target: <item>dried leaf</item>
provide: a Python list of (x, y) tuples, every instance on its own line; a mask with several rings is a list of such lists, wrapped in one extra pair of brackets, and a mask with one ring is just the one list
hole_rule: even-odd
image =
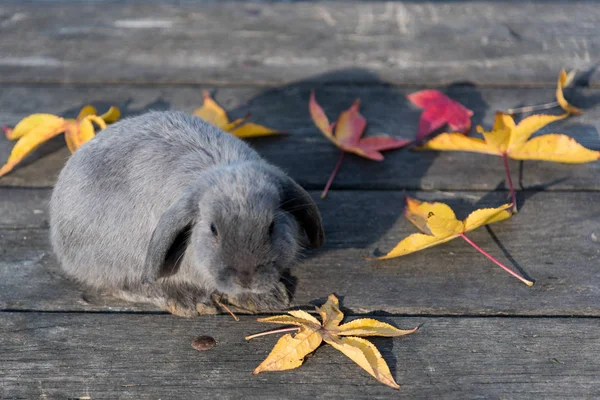
[(214, 125), (223, 130), (241, 138), (250, 138), (280, 134), (281, 132), (268, 128), (264, 126), (249, 122), (244, 123), (249, 116), (230, 122), (226, 112), (223, 108), (218, 105), (211, 96), (209, 92), (205, 91), (203, 93), (204, 102), (202, 106), (194, 111), (193, 114)]
[(116, 107), (111, 107), (108, 112), (99, 117), (95, 114), (97, 109), (89, 105), (82, 108), (77, 119), (66, 119), (50, 114), (33, 114), (21, 120), (14, 128), (4, 127), (6, 137), (10, 140), (18, 140), (11, 152), (7, 161), (0, 169), (0, 177), (9, 172), (20, 162), (40, 145), (57, 135), (64, 132), (66, 144), (71, 152), (95, 136), (94, 123), (101, 129), (105, 128), (107, 123), (114, 122), (120, 116), (120, 112)]
[[(344, 152), (352, 153), (371, 160), (378, 161), (382, 161), (384, 158), (381, 152), (400, 148), (408, 145), (412, 141), (404, 139), (397, 139), (387, 136), (372, 136), (361, 139), (367, 124), (366, 119), (359, 113), (360, 101), (357, 99), (349, 109), (341, 113), (336, 123), (330, 123), (325, 113), (316, 100), (314, 91), (312, 91), (309, 102), (309, 110), (312, 120), (322, 133), (333, 143)], [(344, 153), (342, 153), (338, 162), (320, 198), (324, 198), (339, 168)]]
[(460, 236), (470, 244), (508, 272), (529, 286), (533, 285), (532, 281), (527, 280), (500, 263), (469, 240), (465, 234), (479, 227), (508, 219), (513, 215), (510, 211), (512, 204), (506, 204), (496, 208), (481, 209), (474, 211), (463, 221), (457, 219), (453, 210), (447, 204), (436, 202), (422, 202), (407, 196), (404, 216), (410, 221), (423, 233), (412, 234), (398, 243), (390, 252), (383, 256), (376, 258), (381, 260), (395, 258), (447, 242)]
[(418, 141), (426, 137), (440, 128), (447, 124), (454, 131), (468, 134), (471, 128), (471, 117), (474, 113), (456, 101), (451, 99), (444, 94), (436, 90), (423, 90), (406, 96), (412, 103), (424, 109), (420, 118), (418, 131), (416, 139)]
[[(289, 312), (290, 315), (282, 315), (259, 319), (257, 321), (299, 326), (298, 331), (295, 335), (287, 334), (281, 337), (265, 360), (255, 369), (254, 374), (269, 371), (277, 371), (293, 369), (301, 366), (305, 357), (314, 350), (324, 341), (342, 352), (379, 381), (398, 390), (399, 386), (394, 380), (384, 359), (373, 344), (356, 336), (385, 336), (390, 337), (406, 335), (414, 332), (417, 328), (410, 330), (400, 330), (386, 323), (368, 318), (358, 319), (339, 326), (344, 314), (339, 309), (338, 298), (332, 294), (324, 305), (316, 308), (322, 318), (322, 323), (308, 313), (298, 310)], [(248, 339), (270, 333), (249, 336)]]

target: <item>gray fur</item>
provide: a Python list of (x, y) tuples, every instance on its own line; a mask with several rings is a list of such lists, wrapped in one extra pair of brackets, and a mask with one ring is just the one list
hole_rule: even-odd
[[(110, 126), (75, 152), (61, 172), (51, 198), (50, 211), (52, 245), (64, 270), (70, 276), (93, 287), (110, 291), (127, 300), (152, 302), (181, 316), (215, 311), (213, 299), (216, 294), (225, 295), (235, 304), (245, 304), (253, 311), (284, 308), (289, 300), (280, 280), (282, 272), (292, 266), (305, 237), (315, 247), (321, 246), (324, 238), (318, 209), (308, 194), (280, 170), (261, 159), (259, 155), (242, 141), (199, 119), (180, 112), (153, 112), (123, 120)], [(211, 229), (211, 223), (216, 229), (216, 235)]]

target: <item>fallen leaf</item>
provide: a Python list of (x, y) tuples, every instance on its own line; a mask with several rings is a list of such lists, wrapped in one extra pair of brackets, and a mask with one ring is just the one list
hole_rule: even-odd
[(0, 177), (11, 171), (14, 167), (39, 146), (53, 137), (65, 132), (65, 140), (70, 151), (73, 152), (83, 144), (95, 136), (94, 122), (101, 129), (105, 128), (107, 123), (115, 122), (120, 116), (120, 111), (115, 107), (111, 107), (104, 115), (97, 116), (94, 106), (84, 106), (76, 119), (66, 119), (50, 114), (34, 114), (24, 118), (13, 129), (9, 127), (2, 127), (8, 140), (18, 140), (11, 151), (8, 160), (0, 169)]
[(390, 337), (406, 335), (414, 332), (417, 328), (409, 330), (400, 330), (386, 323), (367, 318), (357, 319), (341, 325), (343, 314), (339, 309), (338, 298), (332, 293), (324, 305), (316, 308), (322, 319), (322, 323), (306, 312), (301, 310), (291, 311), (286, 315), (280, 315), (258, 319), (259, 322), (264, 322), (296, 326), (249, 336), (247, 340), (263, 335), (282, 332), (297, 331), (295, 335), (289, 333), (281, 337), (265, 360), (254, 370), (254, 374), (269, 371), (279, 371), (293, 369), (301, 366), (306, 356), (315, 350), (324, 341), (342, 352), (379, 381), (398, 390), (399, 386), (395, 381), (385, 361), (375, 346), (370, 342), (356, 336), (383, 336)]
[(540, 105), (526, 106), (511, 109), (507, 110), (507, 113), (513, 115), (517, 113), (527, 113), (535, 111), (550, 109), (560, 106), (567, 114), (574, 115), (579, 115), (583, 113), (582, 110), (569, 104), (564, 97), (563, 89), (569, 86), (573, 82), (575, 75), (575, 71), (568, 72), (568, 75), (564, 69), (560, 72), (557, 82), (557, 86), (555, 94), (556, 98), (556, 101)]
[(349, 109), (341, 113), (336, 123), (330, 123), (325, 113), (316, 100), (314, 91), (312, 90), (309, 103), (309, 111), (313, 121), (322, 133), (333, 143), (342, 150), (339, 160), (320, 198), (325, 197), (330, 186), (340, 166), (345, 152), (353, 153), (365, 158), (376, 161), (382, 161), (384, 158), (381, 152), (383, 151), (397, 149), (408, 145), (412, 141), (404, 139), (397, 139), (387, 136), (373, 136), (361, 138), (367, 125), (367, 121), (359, 112), (360, 101), (357, 99)]
[(449, 98), (448, 96), (436, 90), (423, 90), (411, 94), (406, 97), (417, 106), (424, 109), (421, 115), (416, 140), (418, 141), (426, 137), (446, 124), (454, 131), (468, 134), (471, 128), (471, 117), (474, 112), (468, 109), (458, 102)]
[(563, 88), (568, 87), (573, 80), (575, 75), (575, 71), (571, 71), (568, 75), (564, 69), (560, 73), (558, 79), (556, 93), (556, 98), (558, 103), (563, 110), (570, 114), (575, 115), (579, 115), (583, 113), (582, 110), (569, 104), (566, 100), (563, 93)]
[(204, 101), (202, 106), (194, 111), (193, 114), (214, 125), (223, 130), (241, 138), (248, 138), (280, 134), (281, 132), (268, 128), (264, 126), (249, 122), (244, 122), (249, 118), (249, 114), (245, 117), (230, 121), (224, 109), (218, 105), (207, 91), (203, 91), (203, 95)]
[(448, 205), (438, 202), (423, 202), (406, 196), (406, 207), (404, 213), (405, 217), (415, 225), (422, 233), (412, 234), (398, 243), (390, 252), (383, 256), (375, 258), (381, 260), (394, 258), (408, 254), (444, 243), (456, 238), (461, 237), (483, 254), (506, 271), (531, 287), (534, 283), (525, 279), (502, 264), (470, 240), (465, 234), (479, 227), (504, 220), (510, 218), (512, 214), (509, 210), (513, 204), (506, 204), (496, 208), (487, 208), (474, 211), (463, 221), (457, 220), (454, 212)]
[(552, 122), (566, 118), (570, 114), (554, 115), (533, 115), (525, 118), (516, 125), (512, 116), (498, 111), (495, 117), (494, 125), (491, 131), (485, 131), (481, 126), (477, 126), (477, 130), (484, 138), (467, 137), (459, 133), (443, 133), (435, 137), (417, 149), (420, 150), (461, 151), (484, 153), (499, 156), (503, 158), (513, 203), (516, 207), (516, 198), (508, 165), (507, 158), (519, 160), (541, 160), (568, 163), (583, 163), (595, 161), (600, 158), (600, 152), (585, 148), (569, 136), (558, 134), (548, 134), (529, 139), (534, 133)]

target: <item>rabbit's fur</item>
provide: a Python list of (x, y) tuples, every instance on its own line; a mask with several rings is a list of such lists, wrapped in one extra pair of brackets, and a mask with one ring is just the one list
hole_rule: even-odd
[(324, 239), (322, 224), (316, 205), (307, 193), (280, 170), (265, 161), (245, 143), (196, 117), (177, 112), (151, 112), (141, 116), (125, 119), (108, 127), (74, 153), (60, 174), (50, 202), (51, 236), (53, 248), (65, 272), (77, 280), (99, 289), (107, 290), (126, 300), (151, 302), (178, 315), (216, 312), (214, 295), (225, 295), (232, 304), (254, 311), (281, 309), (288, 305), (289, 297), (280, 279), (282, 273), (292, 265), (306, 238), (315, 247), (321, 246)]

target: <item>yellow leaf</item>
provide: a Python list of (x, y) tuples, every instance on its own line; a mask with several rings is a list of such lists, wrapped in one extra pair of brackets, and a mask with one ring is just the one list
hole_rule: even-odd
[(498, 155), (502, 155), (497, 149), (488, 145), (483, 139), (468, 137), (460, 133), (441, 133), (421, 146), (416, 149), (419, 150), (430, 150), (453, 151), (463, 151), (483, 153)]
[(41, 144), (64, 131), (64, 120), (60, 118), (48, 120), (44, 125), (37, 125), (18, 140), (12, 150), (6, 163), (0, 169), (0, 177), (11, 171), (14, 167), (17, 164), (29, 154), (35, 150)]
[[(509, 155), (513, 151), (517, 150), (525, 144), (532, 134), (553, 122), (566, 118), (569, 114), (564, 114), (555, 116), (553, 115), (533, 115), (525, 118), (518, 123), (510, 132), (510, 138), (509, 145), (507, 150)], [(512, 119), (512, 117), (508, 116), (507, 117)]]
[(398, 243), (390, 252), (383, 256), (376, 258), (381, 260), (394, 258), (408, 254), (444, 243), (455, 238), (457, 236), (448, 236), (447, 238), (441, 239), (431, 235), (415, 233), (410, 235)]
[(6, 163), (0, 170), (0, 177), (12, 170), (23, 158), (44, 142), (65, 131), (65, 142), (72, 153), (84, 143), (92, 139), (95, 135), (93, 122), (101, 129), (106, 128), (106, 124), (116, 121), (120, 116), (120, 112), (116, 107), (112, 107), (100, 117), (96, 115), (96, 109), (89, 104), (81, 109), (77, 119), (66, 119), (50, 114), (33, 114), (21, 120), (14, 129), (4, 128), (6, 136), (9, 140), (20, 139), (13, 148)]
[(239, 118), (231, 122), (230, 122), (222, 128), (224, 131), (229, 132), (236, 128), (243, 123), (249, 118), (249, 115), (247, 115), (247, 116), (243, 118)]
[(108, 111), (100, 116), (100, 118), (102, 118), (106, 124), (110, 124), (116, 122), (121, 116), (120, 110), (117, 107), (111, 106)]
[[(258, 322), (268, 322), (299, 326), (298, 331), (296, 335), (287, 334), (281, 337), (265, 360), (255, 369), (254, 374), (266, 371), (276, 371), (293, 369), (301, 366), (306, 355), (313, 351), (324, 341), (341, 351), (382, 383), (395, 388), (400, 388), (394, 380), (384, 359), (374, 345), (366, 340), (354, 336), (386, 336), (391, 337), (405, 335), (414, 332), (417, 328), (410, 330), (400, 330), (388, 324), (369, 318), (358, 319), (339, 326), (344, 314), (339, 309), (339, 303), (337, 297), (332, 294), (324, 305), (316, 309), (322, 317), (322, 323), (306, 312), (299, 310), (289, 312), (292, 316), (282, 315), (259, 319)], [(271, 333), (277, 333), (282, 330), (251, 335), (247, 339)], [(284, 328), (283, 331), (289, 331), (291, 328)]]
[(582, 110), (569, 104), (566, 100), (564, 96), (563, 89), (569, 85), (572, 81), (575, 75), (573, 70), (569, 75), (563, 68), (560, 73), (558, 79), (556, 93), (557, 102), (558, 102), (561, 108), (569, 114), (575, 115), (579, 115), (583, 113)]
[(532, 139), (517, 151), (512, 153), (511, 157), (515, 159), (523, 159), (551, 161), (565, 163), (583, 163), (595, 161), (600, 158), (600, 152), (588, 149), (579, 144), (572, 138), (568, 136), (559, 134), (547, 134)]
[(328, 329), (334, 328), (338, 326), (342, 320), (344, 315), (339, 308), (339, 303), (337, 297), (333, 295), (330, 295), (327, 302), (322, 306), (317, 308), (318, 313), (320, 314), (323, 322), (323, 326)]
[(97, 111), (95, 107), (90, 105), (85, 105), (80, 111), (76, 119), (79, 121), (90, 115), (97, 115)]
[(203, 95), (204, 97), (204, 102), (202, 106), (194, 111), (193, 114), (216, 126), (221, 129), (234, 135), (240, 138), (250, 138), (274, 135), (278, 134), (279, 132), (264, 126), (250, 122), (244, 123), (249, 117), (240, 118), (230, 122), (225, 110), (216, 103), (209, 93), (205, 91)]
[(265, 136), (275, 135), (279, 133), (279, 132), (266, 127), (261, 125), (256, 124), (251, 122), (247, 122), (239, 127), (229, 130), (229, 132), (236, 136), (240, 138), (249, 138)]
[(519, 124), (515, 124), (511, 116), (497, 112), (493, 130), (488, 132), (477, 126), (477, 131), (483, 135), (484, 139), (466, 137), (458, 133), (444, 133), (437, 136), (420, 147), (419, 150), (463, 151), (489, 154), (521, 160), (542, 160), (567, 163), (582, 163), (596, 161), (598, 151), (587, 149), (576, 142), (572, 139), (562, 135), (554, 134), (543, 135), (532, 139), (529, 138), (538, 130), (555, 121), (566, 118), (569, 114), (555, 115), (533, 115), (523, 119)]
[(279, 371), (293, 369), (301, 366), (306, 355), (314, 351), (322, 343), (322, 337), (317, 331), (304, 327), (294, 336), (287, 334), (281, 337), (265, 360), (253, 371), (253, 374), (269, 371)]
[(325, 339), (326, 342), (343, 353), (379, 381), (395, 389), (401, 388), (395, 381), (385, 361), (375, 346), (370, 342), (365, 339), (354, 337), (344, 337), (340, 338)]
[[(91, 126), (91, 122), (93, 122), (101, 129), (105, 129), (107, 125), (105, 121), (101, 117), (94, 115), (89, 115), (80, 122), (89, 121)], [(93, 127), (92, 125), (92, 129), (93, 131)]]
[(350, 322), (340, 325), (336, 331), (336, 335), (341, 336), (381, 336), (390, 337), (407, 335), (416, 331), (417, 327), (410, 330), (401, 330), (383, 322), (368, 318), (363, 318), (359, 319), (356, 319)]
[(204, 100), (203, 105), (199, 108), (194, 111), (193, 114), (214, 125), (222, 129), (229, 124), (229, 119), (224, 109), (219, 106), (212, 98), (209, 92), (205, 91), (203, 94)]
[[(312, 323), (320, 325), (319, 321), (314, 318), (307, 313), (309, 318), (303, 315), (298, 317), (294, 316), (284, 315), (280, 315), (258, 319), (259, 322), (273, 323), (289, 325), (303, 326), (308, 325)], [(299, 315), (301, 314), (295, 313), (293, 315)]]
[[(447, 242), (459, 236), (485, 255), (502, 268), (529, 286), (534, 284), (517, 274), (486, 253), (467, 238), (464, 234), (481, 226), (501, 221), (511, 217), (512, 204), (506, 204), (497, 208), (480, 209), (473, 212), (463, 221), (457, 220), (453, 211), (446, 205), (442, 203), (433, 203), (421, 202), (407, 197), (407, 206), (405, 210), (405, 216), (413, 223), (417, 222), (417, 227), (424, 232), (410, 235), (401, 241), (387, 254), (377, 258), (382, 260), (401, 256)], [(420, 226), (427, 215), (425, 226)]]
[(54, 115), (48, 114), (33, 114), (21, 120), (15, 127), (15, 128), (7, 132), (6, 136), (8, 140), (14, 140), (18, 139), (27, 134), (39, 126), (53, 126), (62, 123), (63, 119)]

